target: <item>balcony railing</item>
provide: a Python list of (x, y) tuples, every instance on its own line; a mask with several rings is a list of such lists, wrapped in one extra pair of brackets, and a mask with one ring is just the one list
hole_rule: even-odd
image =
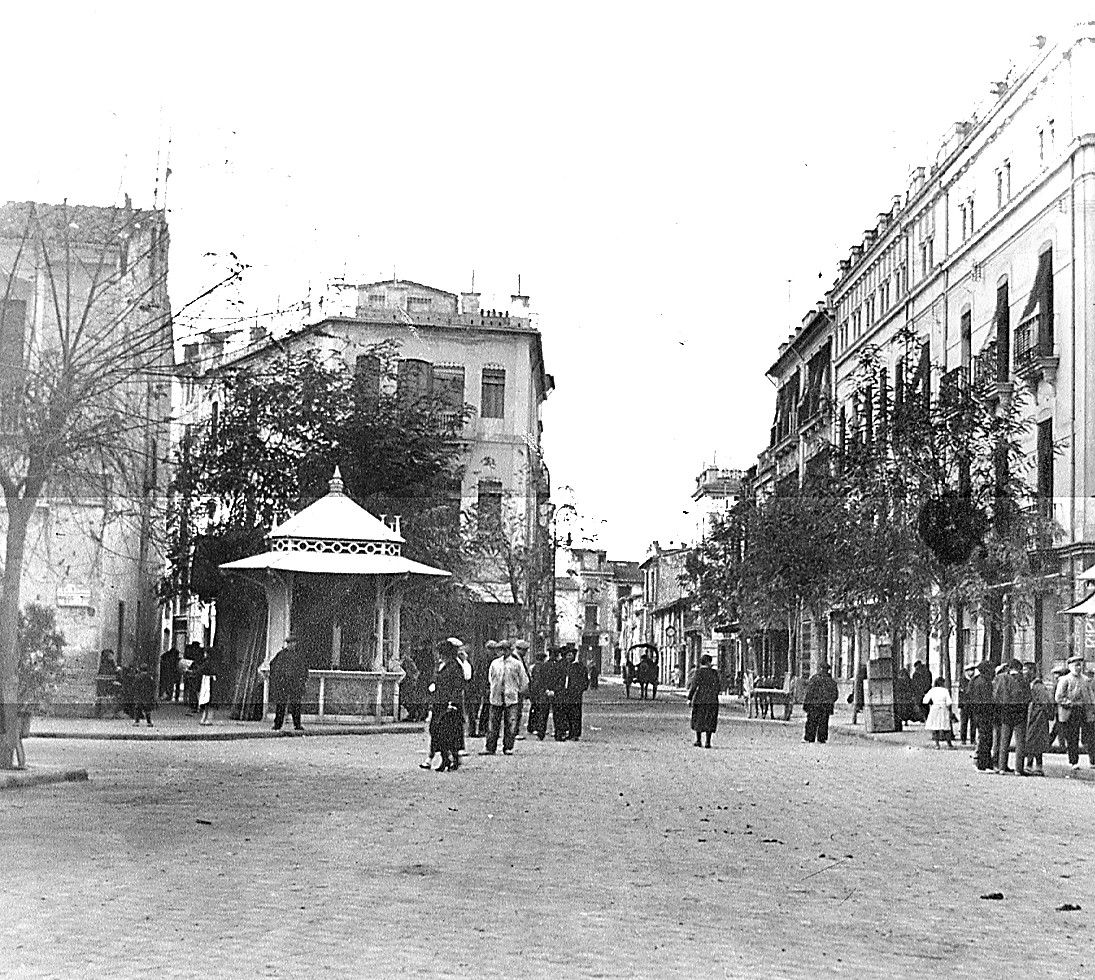
[(984, 347), (981, 353), (974, 358), (973, 367), (973, 384), (979, 391), (985, 391), (996, 383), (998, 376), (998, 346), (997, 341), (993, 340)]
[(941, 379), (939, 395), (940, 402), (946, 405), (958, 405), (966, 395), (968, 387), (969, 368), (963, 364), (945, 373)]
[(1035, 314), (1018, 325), (1015, 330), (1014, 341), (1015, 361), (1017, 365), (1028, 364), (1038, 357), (1052, 355), (1052, 350), (1048, 349), (1040, 329), (1040, 316)]

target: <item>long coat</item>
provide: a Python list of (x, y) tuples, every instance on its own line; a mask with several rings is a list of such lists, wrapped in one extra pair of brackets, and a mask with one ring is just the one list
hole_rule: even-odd
[(308, 671), (303, 652), (300, 647), (282, 647), (270, 662), (270, 682), (271, 700), (276, 704), (287, 703), (291, 705), (303, 701)]
[(691, 702), (691, 728), (698, 734), (704, 732), (715, 732), (717, 727), (719, 703), (720, 679), (717, 671), (713, 667), (702, 666), (696, 669), (690, 685), (688, 697)]
[(1055, 705), (1053, 696), (1041, 681), (1032, 684), (1030, 689), (1031, 699), (1028, 711), (1028, 723), (1026, 741), (1026, 751), (1028, 755), (1038, 755), (1048, 752), (1050, 744), (1049, 738), (1051, 725), (1055, 716)]
[(835, 680), (827, 673), (818, 673), (808, 681), (803, 698), (803, 703), (806, 708), (826, 708), (828, 714), (832, 714), (834, 704), (838, 696), (838, 690)]

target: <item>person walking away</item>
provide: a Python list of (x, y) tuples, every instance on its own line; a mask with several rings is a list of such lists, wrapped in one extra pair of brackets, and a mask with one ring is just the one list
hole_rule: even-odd
[(151, 665), (142, 660), (134, 669), (130, 679), (130, 695), (135, 727), (140, 724), (142, 717), (146, 720), (147, 726), (152, 727), (152, 717), (151, 713), (156, 701), (156, 690)]
[(938, 677), (929, 691), (924, 694), (923, 700), (928, 709), (925, 723), (937, 750), (941, 747), (940, 742), (945, 739), (949, 749), (953, 749), (952, 710), (953, 702), (943, 677)]
[(439, 645), (439, 664), (434, 683), (430, 685), (431, 702), (430, 734), (431, 738), (430, 759), (436, 753), (441, 755), (441, 763), (436, 772), (457, 771), (460, 765), (459, 748), (463, 732), (463, 714), (464, 694), (467, 683), (463, 664), (458, 655), (460, 644), (450, 637)]
[(1058, 724), (1064, 736), (1069, 763), (1073, 772), (1079, 770), (1079, 749), (1081, 732), (1086, 720), (1085, 706), (1090, 696), (1090, 683), (1083, 673), (1084, 659), (1081, 654), (1075, 654), (1067, 660), (1068, 673), (1062, 676), (1057, 683), (1054, 699), (1057, 706)]
[(1044, 776), (1043, 755), (1049, 748), (1050, 727), (1055, 713), (1055, 707), (1053, 697), (1036, 671), (1036, 666), (1032, 661), (1024, 664), (1024, 670), (1030, 680), (1030, 690), (1031, 698), (1028, 710), (1026, 744), (1025, 749), (1028, 774)]
[(701, 747), (701, 734), (704, 738), (704, 748), (711, 748), (711, 736), (717, 729), (719, 706), (720, 680), (717, 671), (711, 666), (712, 658), (708, 653), (700, 657), (700, 665), (694, 673), (688, 691), (688, 699), (691, 704), (691, 728), (695, 735), (695, 747)]
[(217, 679), (218, 661), (215, 651), (211, 651), (202, 663), (198, 697), (198, 706), (200, 714), (199, 725), (212, 725), (211, 714), (214, 706), (213, 693), (213, 685)]
[(805, 690), (803, 700), (806, 717), (804, 741), (812, 743), (816, 740), (821, 743), (827, 742), (828, 736), (829, 720), (839, 693), (835, 680), (831, 677), (829, 664), (824, 662), (819, 665), (817, 674), (810, 679)]
[(290, 632), (283, 647), (271, 660), (269, 670), (271, 697), (275, 705), (275, 715), (273, 730), (280, 731), (287, 711), (291, 715), (296, 732), (304, 729), (301, 723), (301, 706), (305, 693), (307, 673), (303, 652), (299, 647), (295, 633)]
[(95, 718), (101, 717), (105, 706), (109, 705), (111, 712), (111, 717), (117, 719), (120, 708), (120, 691), (121, 687), (118, 675), (118, 668), (115, 662), (113, 650), (109, 649), (102, 649), (100, 657), (96, 680), (96, 699)]
[(521, 661), (515, 655), (508, 641), (501, 641), (499, 645), (499, 656), (492, 662), (489, 673), (490, 689), (490, 719), (485, 748), (481, 754), (492, 755), (496, 752), (500, 730), (504, 720), (503, 754), (513, 755), (520, 709), (519, 704), (520, 697), (528, 691), (529, 679)]
[(852, 713), (851, 724), (856, 726), (859, 713), (864, 710), (865, 698), (865, 689), (867, 678), (867, 668), (865, 664), (861, 664), (857, 670), (856, 676), (852, 692), (848, 699), (852, 706)]
[(528, 722), (528, 731), (542, 741), (546, 735), (548, 703), (546, 696), (545, 678), (546, 656), (545, 652), (537, 652), (534, 657), (534, 662), (529, 675), (529, 692), (530, 708)]
[(567, 740), (580, 740), (582, 732), (583, 696), (590, 686), (587, 668), (578, 658), (577, 648), (572, 645), (567, 650), (568, 663), (566, 669), (562, 694), (567, 720)]
[(978, 771), (989, 771), (993, 766), (992, 748), (995, 704), (994, 705), (991, 676), (994, 668), (991, 662), (983, 661), (977, 668), (976, 673), (967, 690), (967, 697), (971, 719), (976, 735), (976, 745), (975, 764)]
[(976, 665), (971, 663), (965, 667), (963, 674), (959, 681), (958, 697), (960, 724), (960, 740), (962, 745), (967, 745), (967, 735), (970, 743), (976, 743), (976, 731), (968, 705), (968, 690), (976, 672)]
[(566, 665), (562, 658), (562, 648), (555, 648), (550, 659), (545, 663), (543, 673), (544, 695), (545, 703), (543, 725), (546, 734), (547, 715), (551, 713), (554, 739), (558, 741), (566, 740), (568, 732), (565, 708), (560, 697), (565, 681)]
[[(1022, 675), (1022, 664), (1017, 660), (1012, 660), (1008, 665), (1006, 671), (998, 676), (994, 682), (993, 692), (1000, 719), (1000, 734), (995, 772), (1000, 773), (1016, 772), (1025, 777), (1026, 737), (1026, 725), (1030, 699), (1029, 688)], [(1016, 748), (1015, 770), (1008, 766), (1010, 749), (1013, 736)]]

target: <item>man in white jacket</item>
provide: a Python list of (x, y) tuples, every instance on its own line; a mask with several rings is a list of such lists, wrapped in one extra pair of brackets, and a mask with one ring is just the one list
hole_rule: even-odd
[(520, 700), (528, 692), (529, 682), (528, 675), (521, 661), (514, 653), (511, 641), (499, 641), (499, 656), (492, 662), (489, 672), (490, 700), (490, 720), (485, 749), (482, 754), (495, 754), (500, 730), (504, 717), (503, 754), (513, 755), (520, 715)]
[(1085, 711), (1091, 698), (1090, 682), (1083, 674), (1084, 659), (1082, 655), (1076, 654), (1067, 660), (1069, 672), (1059, 679), (1055, 693), (1055, 701), (1058, 707), (1058, 722), (1066, 744), (1069, 762), (1073, 771), (1079, 770), (1079, 746), (1081, 729), (1086, 725)]

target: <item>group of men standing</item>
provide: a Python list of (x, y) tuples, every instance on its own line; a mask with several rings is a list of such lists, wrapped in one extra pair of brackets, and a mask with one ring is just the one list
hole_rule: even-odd
[[(962, 737), (965, 742), (966, 716), (976, 733), (976, 765), (979, 770), (1022, 775), (1043, 775), (1042, 757), (1058, 734), (1065, 745), (1072, 770), (1078, 769), (1081, 737), (1088, 750), (1091, 763), (1095, 767), (1095, 686), (1083, 672), (1084, 658), (1078, 654), (1069, 658), (1066, 667), (1057, 671), (1058, 675), (1052, 694), (1042, 682), (1033, 663), (1023, 664), (1016, 660), (998, 667), (989, 662), (967, 668), (967, 681), (964, 685)], [(1012, 741), (1015, 745), (1015, 767), (1008, 765)]]
[[(580, 739), (582, 732), (582, 698), (589, 685), (588, 669), (577, 658), (577, 649), (570, 645), (557, 649), (549, 660), (544, 652), (536, 654), (531, 669), (526, 666), (528, 643), (522, 640), (491, 640), (469, 660), (463, 644), (458, 638), (449, 638), (439, 651), (441, 664), (432, 686), (431, 709), (435, 720), (458, 709), (460, 715), (459, 734), (443, 730), (436, 748), (443, 758), (442, 766), (451, 770), (459, 767), (458, 758), (466, 719), (468, 737), (485, 739), (483, 755), (495, 755), (501, 737), (503, 754), (513, 755), (516, 741), (524, 737), (520, 734), (524, 703), (529, 702), (527, 732), (545, 739), (550, 719), (556, 741)], [(462, 683), (442, 685), (436, 682), (450, 662), (459, 665)]]

